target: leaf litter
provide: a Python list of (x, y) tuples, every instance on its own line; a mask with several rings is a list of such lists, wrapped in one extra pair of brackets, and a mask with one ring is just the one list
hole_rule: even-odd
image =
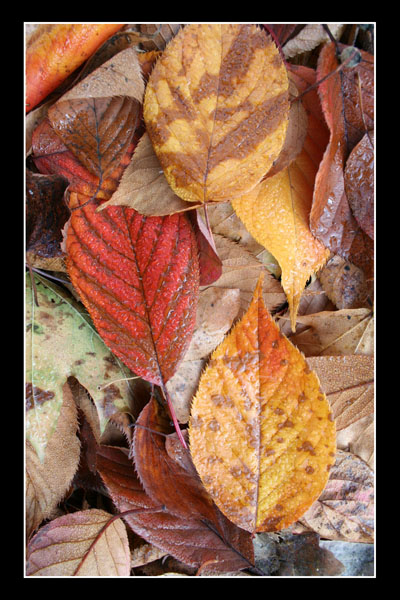
[[(38, 26), (33, 60), (27, 65), (29, 81), (33, 81), (46, 43), (60, 44), (63, 36), (90, 49), (80, 75), (61, 76), (50, 50), (43, 73), (51, 85), (27, 115), (27, 224), (27, 339), (28, 343), (27, 376), (27, 576), (337, 576), (348, 572), (322, 542), (374, 546), (374, 465), (373, 159), (373, 26), (357, 25), (168, 25), (118, 24), (106, 31), (97, 51), (84, 36), (79, 25)], [(286, 181), (290, 210), (278, 203), (267, 219), (250, 198), (276, 180)], [(338, 202), (340, 220), (329, 222), (330, 202)], [(339, 103), (349, 136), (342, 145), (343, 121), (334, 118)], [(64, 572), (56, 565), (60, 550), (71, 569)], [(58, 269), (65, 273), (57, 286), (51, 281)], [(88, 541), (76, 553), (75, 536)], [(349, 63), (356, 47), (361, 62)], [(82, 535), (90, 521), (94, 534)], [(291, 292), (287, 274), (297, 281)], [(308, 265), (299, 279), (299, 265)], [(287, 234), (290, 218), (295, 229)], [(361, 176), (363, 188), (353, 184)]]

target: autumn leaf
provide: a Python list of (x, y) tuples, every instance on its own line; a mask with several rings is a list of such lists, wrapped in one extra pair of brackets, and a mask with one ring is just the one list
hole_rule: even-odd
[(372, 469), (361, 459), (350, 453), (338, 450), (335, 463), (332, 468), (329, 480), (324, 490), (319, 498), (301, 518), (301, 522), (320, 534), (324, 539), (343, 540), (354, 542), (373, 543), (374, 539), (374, 475)]
[(328, 402), (320, 387), (317, 376), (309, 369), (303, 356), (279, 331), (265, 307), (262, 298), (262, 277), (260, 277), (252, 302), (246, 314), (212, 355), (210, 362), (201, 378), (192, 406), (189, 433), (190, 448), (194, 464), (206, 488), (222, 512), (237, 525), (251, 532), (270, 531), (285, 528), (301, 516), (320, 494), (327, 481), (335, 450), (335, 427)]
[(109, 37), (121, 28), (123, 24), (46, 24), (38, 28), (28, 40), (26, 54), (26, 112), (30, 111), (61, 83), (78, 67)]
[(60, 287), (35, 274), (34, 279), (39, 307), (35, 302), (29, 272), (26, 277), (26, 383), (29, 389), (26, 422), (26, 439), (31, 443), (42, 463), (46, 455), (46, 448), (56, 427), (63, 400), (63, 386), (69, 376), (75, 376), (89, 392), (96, 406), (102, 432), (111, 414), (120, 411), (131, 412), (131, 385), (126, 379), (130, 374), (107, 349), (80, 305)]
[(248, 533), (233, 525), (219, 512), (220, 526), (224, 533), (223, 539), (207, 521), (195, 517), (189, 518), (182, 518), (160, 509), (160, 505), (146, 494), (131, 462), (122, 449), (102, 446), (98, 452), (99, 471), (116, 506), (121, 512), (144, 507), (147, 512), (139, 515), (131, 514), (123, 517), (133, 531), (149, 542), (187, 564), (198, 568), (208, 564), (214, 572), (223, 572), (246, 568), (254, 564), (253, 548)]
[(130, 575), (130, 557), (127, 533), (123, 522), (119, 519), (113, 521), (108, 528), (104, 528), (113, 516), (102, 510), (90, 509), (65, 515), (54, 520), (42, 527), (29, 543), (27, 555), (27, 576), (54, 576), (59, 577), (84, 576), (88, 577), (125, 576)]
[(288, 121), (287, 74), (276, 47), (264, 31), (252, 25), (191, 24), (183, 28), (169, 43), (153, 69), (146, 90), (144, 104), (144, 117), (147, 131), (169, 184), (177, 195), (187, 201), (198, 203), (227, 200), (251, 189), (269, 169), (283, 146)]
[[(26, 501), (25, 505), (26, 515), (26, 533), (28, 539), (44, 520), (50, 517), (52, 512), (63, 498), (73, 478), (78, 466), (80, 451), (80, 445), (76, 433), (78, 428), (77, 409), (67, 384), (64, 384), (63, 389), (62, 403), (57, 421), (56, 428), (47, 445), (43, 464), (40, 460), (36, 452), (28, 439), (26, 440), (25, 463), (26, 472), (25, 485)], [(38, 389), (34, 390), (31, 384), (27, 384), (27, 407), (33, 407), (34, 403), (33, 393), (37, 394)], [(41, 400), (37, 395), (36, 402)]]
[(48, 263), (62, 257), (63, 253), (61, 249), (62, 235), (62, 229), (69, 217), (70, 213), (64, 201), (64, 192), (68, 183), (64, 178), (57, 175), (44, 175), (27, 171), (26, 176), (26, 247), (27, 259), (30, 265), (39, 267)]
[(307, 281), (313, 273), (324, 265), (329, 256), (329, 251), (311, 234), (309, 226), (309, 217), (312, 201), (313, 185), (318, 163), (316, 158), (304, 150), (299, 155), (287, 168), (272, 176), (265, 179), (246, 195), (232, 200), (232, 205), (236, 213), (256, 240), (269, 250), (277, 260), (282, 270), (281, 283), (289, 302), (292, 330), (296, 329), (296, 317), (301, 296)]
[(366, 133), (360, 141), (353, 149), (347, 161), (344, 173), (345, 181), (345, 189), (349, 204), (353, 214), (359, 225), (371, 239), (374, 239), (374, 131)]
[(310, 216), (310, 227), (314, 235), (332, 251), (360, 267), (369, 278), (373, 275), (373, 241), (359, 226), (350, 208), (345, 189), (344, 170), (349, 154), (365, 134), (365, 129), (374, 129), (374, 57), (368, 53), (360, 50), (362, 61), (356, 67), (343, 67), (340, 72), (334, 72), (338, 66), (335, 44), (326, 45), (321, 51), (318, 62), (317, 77), (321, 79), (330, 74), (318, 87), (324, 113), (330, 132), (330, 140), (316, 177), (312, 209)]

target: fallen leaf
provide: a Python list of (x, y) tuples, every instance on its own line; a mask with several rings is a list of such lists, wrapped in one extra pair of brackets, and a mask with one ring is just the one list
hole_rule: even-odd
[(163, 23), (165, 24), (140, 24), (140, 32), (148, 36), (148, 40), (142, 42), (143, 47), (147, 50), (164, 50), (169, 41), (175, 36), (182, 26), (176, 23), (170, 24)]
[(215, 243), (218, 255), (222, 263), (222, 271), (221, 275), (212, 285), (212, 287), (222, 289), (231, 289), (235, 288), (240, 290), (240, 309), (237, 317), (241, 317), (248, 308), (252, 298), (254, 290), (261, 272), (265, 273), (263, 288), (264, 300), (269, 311), (286, 302), (286, 297), (282, 289), (280, 282), (269, 273), (265, 272), (265, 268), (262, 262), (256, 258), (253, 254), (237, 243), (221, 235), (214, 235)]
[[(72, 213), (71, 221), (67, 234), (67, 265), (71, 280), (93, 320), (97, 330), (108, 347), (135, 373), (149, 382), (162, 386), (173, 375), (187, 348), (194, 328), (199, 279), (196, 241), (190, 224), (184, 214), (161, 217), (146, 217), (129, 208), (114, 206), (97, 214), (95, 205), (89, 204)], [(71, 193), (71, 202), (76, 198)], [(80, 198), (76, 197), (78, 207)]]
[(359, 225), (371, 239), (374, 239), (374, 178), (375, 174), (374, 165), (374, 131), (366, 133), (364, 136), (353, 149), (346, 163), (344, 174), (345, 185), (345, 189), (348, 201), (353, 214), (356, 220)]
[(279, 331), (265, 307), (262, 297), (262, 277), (260, 277), (250, 306), (246, 314), (214, 352), (208, 365), (201, 378), (198, 390), (193, 400), (189, 429), (190, 448), (193, 461), (204, 485), (219, 508), (231, 521), (249, 532), (270, 531), (285, 528), (301, 516), (321, 493), (327, 481), (335, 449), (335, 427), (328, 402), (320, 387), (317, 376), (309, 369), (303, 356)]
[(27, 44), (25, 64), (26, 74), (26, 112), (30, 111), (61, 83), (78, 67), (109, 37), (121, 28), (123, 24), (46, 24), (39, 27), (30, 37)]
[(223, 24), (191, 24), (180, 30), (167, 46), (152, 71), (146, 90), (144, 104), (144, 117), (147, 130), (168, 182), (177, 195), (190, 203), (228, 200), (251, 189), (269, 169), (282, 148), (288, 123), (287, 74), (276, 47), (264, 31), (253, 25)]
[(287, 168), (272, 176), (265, 179), (247, 194), (232, 200), (233, 208), (254, 238), (272, 253), (277, 260), (282, 270), (281, 283), (289, 302), (292, 330), (296, 329), (296, 317), (301, 296), (306, 283), (310, 276), (324, 265), (329, 256), (329, 252), (320, 241), (313, 236), (309, 227), (309, 216), (312, 203), (313, 186), (319, 162), (319, 154), (311, 156), (304, 149)]
[(302, 517), (299, 521), (314, 530), (322, 537), (329, 540), (345, 540), (351, 542), (373, 543), (374, 539), (374, 474), (370, 467), (361, 459), (353, 454), (338, 450), (335, 464), (332, 468), (329, 480), (320, 497)]
[[(48, 518), (57, 505), (63, 498), (77, 470), (80, 452), (80, 445), (76, 433), (78, 428), (77, 411), (72, 395), (67, 385), (63, 385), (63, 399), (55, 431), (48, 443), (43, 463), (41, 463), (34, 449), (28, 440), (26, 440), (25, 465), (26, 473), (25, 505), (26, 517), (26, 533), (28, 539), (44, 520)], [(32, 385), (27, 383), (27, 401), (28, 411), (33, 407), (33, 393), (37, 394), (38, 390), (33, 390)]]
[(30, 276), (26, 275), (26, 383), (32, 386), (29, 408), (26, 418), (26, 439), (32, 444), (42, 464), (46, 454), (46, 448), (56, 427), (63, 400), (63, 386), (69, 376), (75, 376), (91, 395), (96, 406), (102, 432), (111, 414), (119, 411), (130, 412), (133, 399), (131, 395), (133, 387), (131, 382), (126, 380), (130, 374), (110, 352), (104, 344), (80, 305), (58, 286), (36, 275), (34, 277), (39, 307), (35, 305)]
[(25, 207), (26, 213), (25, 226), (27, 260), (31, 266), (36, 266), (36, 256), (40, 260), (61, 258), (64, 254), (61, 249), (62, 235), (61, 231), (69, 217), (70, 213), (64, 201), (64, 191), (68, 184), (64, 178), (57, 175), (43, 175), (26, 171), (26, 198)]
[(184, 211), (193, 208), (175, 194), (168, 183), (161, 166), (147, 133), (144, 133), (137, 145), (131, 161), (124, 173), (117, 189), (108, 202), (101, 204), (97, 210), (102, 211), (105, 207), (119, 205), (128, 206), (136, 210), (141, 214), (149, 216), (162, 216)]
[(98, 467), (101, 475), (114, 503), (121, 512), (137, 508), (154, 509), (139, 515), (131, 514), (123, 517), (132, 530), (148, 542), (167, 552), (187, 565), (198, 567), (211, 561), (215, 572), (223, 572), (246, 568), (254, 564), (253, 548), (249, 534), (236, 527), (220, 514), (220, 526), (224, 531), (224, 538), (217, 534), (212, 526), (204, 520), (193, 518), (181, 518), (160, 510), (160, 506), (146, 494), (138, 478), (133, 465), (122, 449), (102, 446), (98, 453)]
[(192, 224), (196, 239), (198, 251), (199, 267), (200, 278), (199, 279), (199, 286), (209, 285), (218, 280), (222, 273), (222, 262), (219, 257), (212, 232), (205, 224), (197, 210), (187, 213)]
[[(373, 277), (373, 242), (358, 225), (351, 211), (345, 191), (344, 172), (345, 165), (351, 151), (364, 135), (366, 126), (368, 130), (374, 128), (374, 56), (360, 50), (362, 61), (355, 67), (343, 67), (340, 72), (332, 74), (319, 85), (319, 91), (324, 114), (330, 131), (330, 140), (317, 174), (310, 220), (311, 231), (330, 250), (363, 269), (367, 277)], [(335, 43), (324, 46), (318, 60), (317, 76), (319, 80), (331, 73), (338, 67)]]
[[(320, 44), (329, 41), (329, 36), (321, 24), (308, 24), (293, 38), (286, 42), (283, 47), (283, 51), (285, 58), (290, 58), (299, 54), (310, 51), (317, 47)], [(337, 39), (339, 39), (346, 25), (347, 24), (339, 24), (329, 23), (329, 28), (333, 36)]]
[[(306, 356), (335, 355), (350, 355), (355, 353), (370, 322), (373, 318), (371, 310), (364, 308), (358, 309), (345, 309), (334, 311), (326, 311), (297, 317), (297, 322), (307, 327), (302, 332), (291, 335), (290, 339)], [(368, 344), (365, 349), (369, 353), (373, 353), (373, 345)]]
[(357, 308), (370, 308), (371, 302), (373, 287), (367, 280), (362, 270), (348, 261), (337, 255), (333, 255), (326, 264), (318, 273), (318, 278), (328, 297), (338, 309)]
[(68, 514), (53, 520), (41, 528), (28, 544), (26, 576), (65, 577), (78, 576), (95, 577), (130, 576), (130, 554), (127, 533), (123, 523), (120, 519), (114, 520), (104, 531), (103, 528), (113, 515), (97, 508)]

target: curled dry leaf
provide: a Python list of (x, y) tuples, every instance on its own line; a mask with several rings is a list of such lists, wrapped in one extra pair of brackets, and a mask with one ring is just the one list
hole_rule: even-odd
[(329, 299), (333, 302), (338, 309), (363, 308), (368, 308), (372, 305), (368, 301), (372, 297), (373, 286), (368, 283), (362, 270), (338, 255), (333, 255), (326, 264), (318, 273), (318, 278)]
[[(283, 52), (286, 58), (290, 58), (299, 54), (310, 51), (317, 47), (321, 43), (329, 41), (329, 36), (321, 24), (308, 24), (293, 38), (285, 43), (283, 47)], [(333, 36), (337, 39), (339, 39), (346, 25), (330, 23), (329, 28)]]
[(127, 533), (124, 525), (121, 519), (116, 519), (108, 527), (104, 528), (113, 515), (99, 509), (90, 509), (65, 515), (54, 520), (42, 527), (29, 543), (27, 554), (27, 568), (26, 572), (28, 576), (52, 576), (60, 577), (82, 576), (93, 577), (130, 576), (130, 554)]
[[(130, 412), (132, 401), (131, 391), (133, 387), (131, 382), (124, 379), (130, 374), (112, 354), (104, 344), (80, 305), (60, 287), (42, 278), (35, 275), (35, 283), (39, 305), (35, 305), (31, 280), (27, 273), (26, 284), (26, 324), (27, 328), (26, 341), (26, 383), (32, 386), (29, 408), (26, 418), (26, 439), (31, 443), (43, 463), (46, 453), (46, 447), (55, 429), (63, 400), (63, 387), (68, 377), (73, 375), (88, 390), (96, 406), (102, 432), (111, 414), (120, 411)], [(102, 388), (114, 380), (118, 381)]]
[(144, 104), (144, 117), (147, 130), (168, 182), (177, 195), (187, 201), (195, 203), (228, 200), (251, 189), (269, 169), (282, 148), (288, 123), (288, 77), (277, 48), (264, 31), (253, 25), (209, 24), (192, 24), (183, 28), (168, 45), (152, 71), (146, 90)]
[(250, 306), (246, 314), (211, 356), (210, 362), (202, 376), (192, 407), (189, 432), (190, 448), (194, 464), (206, 488), (222, 512), (237, 525), (251, 532), (279, 530), (288, 526), (301, 516), (320, 494), (327, 481), (335, 450), (335, 427), (329, 405), (320, 387), (317, 376), (309, 368), (303, 356), (279, 331), (265, 307), (262, 297), (262, 277), (260, 277)]
[[(80, 452), (80, 445), (76, 433), (78, 428), (77, 409), (68, 386), (66, 383), (63, 387), (63, 401), (60, 409), (60, 413), (54, 433), (48, 443), (43, 463), (41, 463), (34, 449), (27, 439), (26, 444), (25, 465), (26, 471), (26, 533), (28, 539), (44, 519), (48, 518), (53, 510), (64, 496), (77, 470)], [(32, 385), (28, 382), (26, 399), (28, 412), (33, 408), (33, 392), (39, 397), (38, 389), (33, 390)]]
[(343, 540), (353, 542), (373, 543), (374, 539), (374, 474), (370, 467), (360, 458), (350, 453), (338, 450), (335, 464), (332, 468), (329, 480), (324, 490), (319, 498), (303, 516), (300, 520), (303, 524), (317, 532), (321, 537), (331, 540)]
[(26, 112), (30, 111), (61, 83), (78, 67), (109, 37), (121, 28), (123, 24), (46, 24), (37, 28), (28, 40), (26, 52)]

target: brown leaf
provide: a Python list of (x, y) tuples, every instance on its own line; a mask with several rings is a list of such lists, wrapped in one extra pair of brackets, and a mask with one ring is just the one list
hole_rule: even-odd
[[(80, 444), (76, 434), (78, 428), (77, 411), (68, 383), (63, 386), (63, 401), (56, 428), (47, 446), (46, 453), (42, 464), (30, 442), (26, 440), (26, 455), (25, 459), (26, 477), (26, 530), (28, 539), (44, 519), (48, 518), (52, 511), (63, 498), (71, 482), (78, 467)], [(30, 403), (31, 399), (29, 395), (26, 402)], [(31, 387), (28, 383), (28, 392)]]
[(198, 567), (211, 561), (214, 571), (221, 572), (232, 571), (249, 567), (254, 562), (253, 545), (247, 533), (239, 529), (219, 514), (220, 531), (224, 532), (223, 538), (215, 532), (213, 526), (205, 521), (194, 518), (181, 518), (160, 510), (159, 505), (147, 496), (135, 472), (133, 465), (122, 449), (102, 446), (98, 453), (98, 468), (115, 504), (121, 512), (135, 508), (151, 508), (155, 510), (138, 516), (133, 514), (125, 516), (125, 521), (134, 531), (148, 542), (165, 551), (186, 564)]
[(338, 255), (334, 255), (328, 261), (318, 274), (318, 278), (328, 297), (338, 309), (353, 308), (369, 308), (372, 303), (371, 301), (373, 289), (373, 285), (367, 281), (365, 275), (362, 270), (355, 265), (347, 261)]
[(102, 529), (113, 516), (103, 510), (93, 509), (68, 514), (55, 519), (40, 529), (29, 544), (27, 554), (27, 576), (54, 576), (59, 577), (84, 576), (91, 577), (122, 576), (130, 576), (130, 556), (127, 533), (123, 522), (119, 519), (112, 522), (106, 529)]
[(359, 225), (371, 239), (374, 239), (374, 177), (375, 173), (374, 166), (374, 132), (372, 131), (365, 134), (358, 144), (354, 147), (347, 161), (344, 173), (345, 183), (345, 189), (349, 204), (353, 214)]
[(364, 461), (353, 454), (338, 450), (335, 464), (331, 470), (330, 478), (323, 492), (319, 498), (299, 521), (314, 530), (322, 537), (326, 539), (370, 543), (374, 542), (374, 475), (372, 470)]
[[(331, 355), (347, 355), (355, 353), (369, 324), (373, 317), (371, 310), (364, 308), (358, 309), (346, 309), (335, 311), (323, 311), (319, 313), (301, 316), (297, 316), (297, 322), (307, 327), (303, 331), (290, 336), (290, 340), (307, 356)], [(373, 349), (369, 344), (366, 349), (370, 353)]]
[(162, 216), (188, 210), (193, 208), (173, 192), (166, 179), (158, 158), (154, 150), (147, 133), (144, 133), (137, 145), (131, 161), (123, 174), (119, 185), (109, 201), (102, 204), (97, 210), (101, 211), (109, 205), (119, 205), (128, 206), (136, 210), (141, 214), (151, 216)]
[(32, 266), (36, 256), (43, 258), (55, 258), (64, 256), (60, 246), (62, 239), (62, 229), (71, 214), (63, 199), (64, 193), (68, 183), (63, 177), (56, 175), (45, 175), (32, 172), (28, 170), (26, 174), (26, 247)]

